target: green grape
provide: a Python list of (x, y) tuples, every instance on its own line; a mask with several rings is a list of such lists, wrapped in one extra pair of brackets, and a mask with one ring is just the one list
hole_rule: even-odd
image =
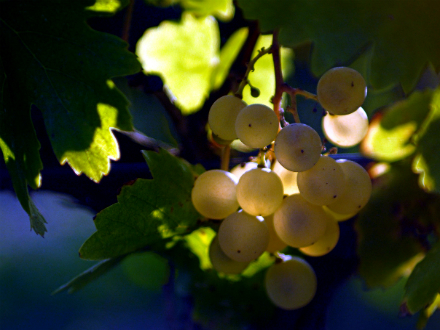
[(347, 214), (340, 214), (331, 210), (326, 206), (323, 206), (324, 211), (332, 217), (335, 221), (340, 222), (350, 219), (358, 213), (358, 212)]
[(317, 205), (329, 205), (337, 201), (344, 191), (346, 187), (344, 173), (337, 162), (332, 158), (325, 156), (321, 156), (316, 165), (306, 171), (298, 173), (297, 182), (300, 193), (308, 202)]
[(353, 69), (346, 67), (337, 67), (331, 69), (324, 74), (320, 79), (317, 86), (317, 94), (318, 100), (324, 109), (333, 114), (338, 115), (347, 115), (357, 110), (363, 103), (367, 94), (366, 82), (360, 73)]
[(230, 259), (221, 249), (218, 240), (217, 235), (212, 241), (209, 248), (209, 257), (214, 269), (218, 272), (221, 272), (227, 274), (239, 274), (245, 270), (249, 264), (249, 262), (241, 262)]
[(312, 204), (307, 201), (299, 194), (295, 194), (284, 198), (284, 199), (281, 205), (274, 214), (274, 228), (279, 237), (289, 246), (298, 248), (311, 245), (317, 241), (325, 232), (327, 223), (331, 220), (330, 216), (326, 214), (322, 207)]
[(297, 257), (291, 257), (291, 259), (280, 263), (273, 264), (267, 271), (265, 278), (265, 289), (271, 301), (277, 306), (283, 309), (290, 310), (301, 308), (309, 303), (315, 295), (317, 287), (317, 279), (313, 269), (306, 261)]
[(320, 159), (322, 145), (321, 140), (318, 134), (314, 129), (307, 125), (298, 123), (294, 123), (284, 127), (278, 134), (275, 140), (274, 150), (276, 158), (281, 165), (288, 170), (295, 172), (299, 172), (304, 171), (312, 167)]
[(242, 175), (237, 185), (237, 199), (240, 206), (245, 212), (255, 216), (265, 216), (274, 213), (281, 203), (283, 199), (283, 186), (281, 180), (276, 173), (266, 168), (257, 168), (246, 172)]
[(269, 240), (269, 230), (263, 218), (250, 215), (243, 211), (239, 211), (231, 214), (222, 221), (219, 228), (218, 235), (219, 243), (222, 250), (228, 257), (236, 261), (243, 262), (249, 262), (256, 259), (266, 250)]
[(266, 223), (269, 230), (269, 242), (266, 251), (272, 253), (283, 250), (283, 249), (287, 247), (287, 244), (282, 241), (279, 237), (275, 230), (273, 222), (273, 215), (268, 215), (270, 216), (265, 216), (264, 219)]
[(210, 170), (203, 173), (196, 179), (191, 195), (192, 202), (197, 211), (205, 217), (213, 219), (223, 219), (238, 209), (238, 204), (236, 196), (236, 192), (237, 178), (231, 173), (221, 170)]
[(338, 222), (333, 219), (329, 219), (331, 220), (327, 223), (326, 230), (323, 236), (316, 241), (313, 245), (306, 247), (298, 249), (303, 253), (309, 256), (313, 256), (315, 257), (322, 256), (328, 253), (333, 250), (339, 240), (340, 232), (339, 226)]
[(265, 105), (259, 104), (253, 104), (247, 106), (240, 111), (235, 122), (235, 130), (239, 139), (246, 145), (253, 148), (262, 148), (270, 144), (275, 138), (277, 134), (279, 126), (278, 118), (274, 111)]
[(235, 122), (238, 114), (247, 104), (237, 97), (232, 95), (227, 95), (221, 97), (214, 102), (211, 107), (208, 116), (208, 122), (214, 134), (218, 136), (220, 139), (227, 140), (233, 140), (237, 138), (235, 130)]
[(346, 186), (345, 190), (335, 203), (326, 206), (332, 211), (341, 214), (351, 214), (359, 212), (367, 203), (371, 195), (372, 189), (372, 183), (367, 171), (360, 165), (352, 161), (342, 159), (337, 161), (337, 162), (343, 171), (346, 179)]
[(259, 166), (258, 165), (256, 162), (245, 162), (247, 163), (243, 163), (239, 164), (232, 168), (230, 172), (236, 176), (238, 180), (239, 179), (240, 179), (242, 175), (246, 172), (250, 170), (255, 169)]
[(334, 115), (330, 114), (323, 117), (322, 124), (323, 132), (328, 140), (337, 146), (345, 148), (356, 145), (361, 142), (366, 135), (368, 130), (368, 118), (366, 113), (361, 106), (357, 110), (350, 114), (341, 116), (339, 115)]
[(300, 193), (297, 185), (297, 172), (290, 171), (286, 169), (277, 161), (275, 161), (273, 168), (273, 170), (280, 178), (283, 184), (284, 194), (285, 195), (291, 195), (296, 193)]

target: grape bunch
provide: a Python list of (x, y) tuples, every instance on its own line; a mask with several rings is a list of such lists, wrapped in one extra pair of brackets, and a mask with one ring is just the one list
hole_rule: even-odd
[[(368, 202), (372, 189), (371, 180), (365, 169), (356, 163), (348, 160), (337, 160), (322, 154), (322, 141), (317, 132), (310, 126), (299, 123), (286, 124), (282, 129), (278, 117), (272, 109), (262, 104), (247, 105), (240, 99), (230, 94), (218, 99), (210, 109), (208, 121), (213, 133), (220, 139), (229, 141), (237, 138), (250, 148), (260, 148), (263, 153), (272, 152), (270, 169), (266, 160), (241, 164), (228, 171), (215, 169), (206, 171), (196, 179), (191, 196), (193, 204), (198, 212), (209, 219), (221, 220), (217, 236), (212, 240), (208, 255), (215, 270), (227, 274), (240, 274), (266, 251), (277, 256), (277, 261), (266, 271), (265, 286), (269, 298), (277, 306), (286, 309), (296, 309), (304, 306), (312, 300), (316, 292), (317, 280), (313, 269), (305, 260), (278, 253), (288, 246), (299, 249), (305, 255), (317, 257), (329, 253), (337, 244), (339, 237), (339, 222), (350, 218), (361, 210)], [(324, 117), (323, 123), (327, 137), (338, 145), (357, 143), (362, 139), (359, 127), (366, 124), (358, 118), (367, 118), (361, 107), (366, 95), (366, 84), (359, 73), (349, 68), (342, 67), (332, 69), (323, 75), (318, 84), (317, 99), (330, 114)]]

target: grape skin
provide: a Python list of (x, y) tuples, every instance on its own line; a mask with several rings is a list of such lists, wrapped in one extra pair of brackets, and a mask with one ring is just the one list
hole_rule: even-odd
[(314, 166), (319, 159), (321, 154), (322, 145), (321, 140), (318, 134), (314, 129), (307, 125), (299, 123), (293, 123), (283, 128), (278, 134), (275, 140), (274, 150), (276, 158), (281, 165), (288, 170), (295, 172), (299, 172), (304, 171)]
[(237, 199), (239, 204), (244, 211), (255, 216), (266, 216), (274, 213), (283, 200), (283, 186), (281, 180), (276, 173), (266, 168), (257, 168), (246, 172), (242, 175), (237, 185)]
[(273, 214), (271, 215), (263, 217), (265, 221), (269, 230), (269, 241), (268, 246), (266, 250), (267, 251), (271, 253), (276, 253), (274, 252), (280, 251), (287, 247), (287, 244), (282, 241), (279, 237), (275, 230), (273, 222)]
[(249, 264), (248, 262), (240, 262), (230, 259), (221, 249), (218, 240), (218, 235), (212, 241), (209, 248), (209, 257), (214, 269), (218, 272), (221, 272), (227, 274), (240, 274), (246, 269)]
[(344, 191), (346, 187), (344, 173), (337, 162), (333, 158), (326, 156), (321, 156), (315, 166), (308, 170), (298, 173), (297, 182), (300, 193), (308, 202), (317, 205), (328, 205), (337, 201), (340, 196)]
[(191, 195), (192, 202), (197, 211), (205, 217), (213, 219), (222, 219), (226, 217), (237, 210), (239, 205), (237, 200), (236, 193), (237, 178), (231, 173), (221, 170), (210, 170), (203, 173), (196, 179)]
[(245, 162), (247, 163), (243, 163), (239, 164), (232, 168), (230, 172), (236, 176), (238, 180), (239, 179), (240, 179), (243, 174), (248, 171), (254, 169), (258, 167), (258, 164), (255, 162)]
[(236, 139), (237, 135), (235, 131), (235, 122), (238, 114), (247, 104), (237, 97), (232, 95), (227, 95), (221, 97), (214, 102), (211, 107), (208, 116), (208, 122), (210, 127), (214, 134), (218, 136), (221, 139), (230, 141)]
[(328, 140), (337, 146), (345, 148), (359, 144), (366, 135), (368, 131), (368, 118), (366, 113), (360, 106), (357, 110), (350, 114), (342, 116), (329, 114), (329, 115), (323, 117), (322, 122), (322, 126), (324, 134)]
[(312, 300), (315, 295), (317, 287), (317, 279), (313, 269), (306, 261), (297, 257), (291, 257), (291, 259), (283, 262), (274, 264), (267, 270), (265, 278), (265, 289), (271, 301), (278, 307), (288, 310), (298, 309), (306, 305)]
[(218, 233), (219, 244), (222, 250), (227, 256), (233, 260), (241, 262), (249, 262), (258, 258), (267, 248), (269, 240), (269, 230), (263, 218), (250, 215), (242, 211), (231, 214), (221, 222)]
[(371, 195), (372, 189), (372, 183), (367, 171), (361, 166), (355, 162), (343, 159), (337, 161), (337, 162), (343, 171), (346, 179), (346, 187), (343, 193), (335, 203), (328, 205), (330, 210), (339, 214), (351, 214), (359, 212), (367, 203)]
[(326, 72), (320, 79), (317, 86), (317, 94), (318, 100), (324, 109), (333, 114), (338, 115), (346, 115), (351, 113), (358, 109), (363, 103), (367, 94), (366, 82), (360, 73), (353, 69), (346, 67), (335, 67)]
[(253, 104), (247, 106), (240, 111), (235, 122), (235, 128), (238, 138), (246, 145), (252, 148), (262, 148), (270, 144), (275, 138), (277, 134), (279, 126), (278, 118), (274, 111), (265, 105), (259, 104)]
[(331, 221), (330, 216), (319, 206), (312, 204), (307, 201), (299, 194), (295, 194), (284, 198), (284, 199), (281, 205), (274, 214), (274, 228), (280, 239), (290, 246), (298, 248), (311, 245), (317, 241), (320, 237), (324, 235), (328, 221)]
[(306, 247), (300, 248), (299, 250), (306, 255), (316, 257), (325, 255), (332, 251), (336, 245), (339, 239), (340, 233), (339, 225), (337, 221), (331, 219), (327, 224), (326, 230), (323, 236), (316, 241), (313, 245)]
[(273, 167), (273, 171), (278, 174), (283, 184), (284, 194), (287, 195), (291, 195), (296, 193), (300, 193), (297, 185), (297, 172), (290, 171), (285, 168), (277, 161), (276, 160)]

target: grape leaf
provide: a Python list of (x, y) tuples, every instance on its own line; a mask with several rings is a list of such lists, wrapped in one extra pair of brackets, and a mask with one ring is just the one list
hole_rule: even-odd
[(232, 0), (180, 0), (180, 3), (184, 10), (193, 14), (197, 16), (205, 16), (212, 15), (223, 21), (229, 21), (234, 15), (235, 9)]
[[(2, 151), (5, 162), (13, 183), (14, 189), (23, 208), (29, 214), (31, 227), (37, 234), (43, 237), (47, 230), (45, 226), (46, 221), (35, 206), (28, 193), (28, 184), (35, 189), (40, 185), (40, 171), (42, 168), (42, 163), (38, 152), (40, 145), (37, 139), (35, 131), (31, 121), (29, 110), (17, 94), (18, 90), (11, 89), (9, 85), (9, 80), (4, 70), (2, 59), (0, 57), (0, 150)], [(12, 97), (17, 95), (15, 105), (12, 99)], [(17, 109), (22, 110), (16, 112)]]
[(105, 274), (112, 269), (122, 261), (126, 256), (121, 256), (119, 257), (103, 260), (99, 262), (93, 266), (82, 273), (78, 275), (67, 283), (61, 286), (54, 291), (51, 295), (54, 295), (63, 291), (68, 291), (68, 293), (73, 293), (81, 289), (88, 284), (101, 276)]
[(397, 102), (381, 114), (374, 117), (370, 125), (368, 134), (362, 143), (361, 148), (362, 152), (367, 156), (380, 161), (386, 161), (391, 162), (400, 160), (414, 153), (416, 149), (414, 138), (414, 134), (420, 129), (429, 111), (432, 97), (432, 90), (427, 90), (423, 92), (418, 91), (411, 94), (409, 98), (403, 101)]
[(98, 13), (113, 14), (120, 10), (129, 4), (130, 0), (96, 0), (96, 1), (93, 5), (86, 8), (87, 10), (94, 11)]
[(194, 208), (191, 201), (191, 194), (194, 178), (192, 169), (185, 161), (173, 156), (163, 149), (159, 153), (148, 151), (144, 154), (153, 177), (153, 180), (139, 179), (133, 184), (123, 187), (118, 198), (118, 202), (98, 213), (95, 219), (96, 232), (80, 247), (80, 256), (85, 259), (96, 260), (110, 258), (133, 252), (145, 246), (154, 244), (178, 234), (184, 234), (196, 223), (200, 216)]
[(440, 241), (438, 241), (427, 253), (424, 259), (418, 263), (412, 272), (406, 284), (404, 296), (401, 309), (407, 310), (409, 313), (413, 314), (418, 311), (434, 302), (435, 299), (440, 291)]
[(439, 200), (431, 201), (429, 194), (425, 192), (418, 186), (417, 175), (412, 173), (409, 164), (395, 163), (388, 172), (376, 178), (373, 182), (373, 194), (367, 205), (360, 213), (356, 226), (359, 236), (357, 252), (360, 258), (359, 272), (369, 287), (378, 286), (388, 287), (392, 285), (406, 272), (413, 266), (415, 260), (419, 260), (419, 256), (423, 251), (421, 243), (418, 239), (416, 228), (423, 225), (425, 217), (424, 212), (428, 210), (428, 203), (439, 203)]
[(45, 232), (44, 219), (30, 200), (27, 189), (28, 184), (35, 189), (40, 185), (42, 164), (39, 155), (39, 144), (35, 134), (30, 114), (31, 104), (42, 111), (47, 132), (56, 156), (61, 163), (68, 162), (77, 174), (83, 172), (96, 182), (109, 171), (110, 160), (119, 158), (118, 146), (109, 127), (132, 130), (130, 115), (127, 111), (127, 100), (113, 85), (109, 78), (137, 72), (140, 68), (135, 56), (127, 51), (127, 45), (116, 37), (91, 30), (84, 21), (94, 13), (85, 10), (85, 6), (92, 5), (94, 1), (77, 1), (57, 0), (35, 1), (29, 0), (17, 2), (8, 1), (0, 3), (0, 42), (1, 80), (0, 99), (2, 111), (0, 121), (0, 146), (20, 202), (30, 217), (32, 229), (42, 236)]
[(417, 149), (418, 155), (414, 161), (413, 168), (420, 173), (420, 185), (429, 191), (434, 191), (440, 194), (440, 155), (436, 151), (438, 148), (438, 142), (440, 138), (440, 87), (438, 87), (433, 94), (430, 106), (430, 111), (423, 125), (421, 136), (417, 143)]
[[(109, 128), (113, 127), (128, 130), (132, 129), (126, 98), (108, 81), (112, 77), (125, 75), (137, 72), (140, 68), (135, 56), (127, 51), (125, 43), (117, 37), (91, 30), (84, 21), (91, 15), (84, 8), (90, 1), (48, 1), (38, 1), (6, 2), (1, 4), (1, 17), (0, 24), (3, 45), (1, 55), (11, 89), (18, 90), (24, 106), (18, 111), (13, 111), (17, 117), (25, 111), (29, 112), (30, 105), (34, 104), (42, 111), (47, 132), (56, 156), (61, 163), (68, 162), (76, 173), (84, 173), (96, 182), (109, 171), (109, 158), (115, 159), (119, 156), (116, 142)], [(12, 105), (17, 103), (17, 97), (14, 97)]]
[(314, 47), (312, 62), (313, 73), (320, 75), (333, 66), (351, 62), (353, 58), (367, 47), (372, 47), (371, 66), (369, 81), (375, 88), (382, 89), (400, 82), (407, 93), (415, 86), (418, 76), (430, 61), (437, 69), (440, 65), (440, 49), (435, 41), (440, 39), (440, 7), (437, 0), (389, 0), (385, 1), (373, 0), (338, 0), (334, 1), (322, 0), (311, 1), (307, 0), (281, 0), (277, 1), (267, 0), (239, 0), (238, 4), (242, 8), (247, 19), (256, 19), (260, 21), (262, 31), (269, 31), (280, 27), (280, 41), (282, 45), (294, 47), (307, 41), (313, 41)]
[(164, 80), (166, 86), (175, 98), (176, 104), (182, 109), (183, 113), (188, 114), (198, 110), (203, 104), (210, 91), (212, 73), (219, 60), (219, 32), (217, 22), (211, 17), (195, 18), (192, 14), (184, 13), (180, 22), (163, 21), (158, 27), (148, 29), (138, 42), (136, 52), (140, 59), (146, 73), (152, 73), (160, 75)]

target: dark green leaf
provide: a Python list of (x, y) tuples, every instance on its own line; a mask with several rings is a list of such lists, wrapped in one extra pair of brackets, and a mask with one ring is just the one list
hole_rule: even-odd
[(440, 64), (440, 49), (435, 42), (440, 39), (440, 7), (437, 0), (389, 0), (385, 1), (373, 0), (338, 0), (334, 1), (322, 0), (311, 1), (307, 0), (281, 0), (277, 1), (267, 0), (239, 0), (238, 4), (243, 9), (246, 18), (259, 20), (263, 31), (269, 31), (280, 27), (280, 42), (286, 46), (296, 46), (308, 41), (313, 41), (314, 47), (312, 63), (314, 72), (319, 76), (333, 66), (349, 62), (367, 47), (372, 47), (370, 84), (379, 89), (388, 87), (400, 82), (406, 92), (413, 88), (419, 75), (430, 61), (437, 69)]
[(429, 226), (429, 219), (426, 215), (431, 206), (440, 203), (439, 199), (432, 199), (430, 194), (426, 193), (418, 186), (417, 175), (412, 173), (409, 164), (395, 163), (388, 172), (374, 179), (373, 194), (365, 209), (361, 211), (356, 225), (359, 236), (358, 254), (360, 258), (360, 265), (359, 272), (364, 278), (368, 286), (380, 286), (387, 287), (393, 285), (406, 271), (411, 270), (414, 263), (423, 251), (422, 246), (426, 238), (422, 234)]
[(440, 291), (440, 240), (427, 253), (424, 259), (416, 265), (416, 266), (409, 277), (405, 288), (405, 292), (402, 305), (404, 305), (406, 310), (413, 314), (433, 303)]
[[(12, 95), (13, 114), (15, 122), (29, 115), (30, 104), (34, 104), (42, 111), (48, 135), (55, 153), (61, 163), (68, 162), (77, 173), (83, 172), (93, 180), (99, 181), (103, 174), (109, 171), (109, 159), (116, 159), (119, 155), (117, 144), (109, 128), (113, 127), (125, 130), (132, 130), (130, 115), (127, 110), (128, 103), (125, 98), (113, 85), (109, 78), (134, 73), (140, 70), (140, 66), (134, 55), (128, 52), (126, 43), (114, 36), (94, 31), (87, 26), (85, 21), (91, 12), (87, 12), (83, 6), (93, 4), (88, 1), (29, 1), (1, 2), (0, 30), (2, 46), (1, 55), (10, 90), (17, 91), (18, 95)], [(23, 148), (15, 144), (11, 149)]]
[(200, 216), (194, 208), (191, 201), (191, 192), (194, 180), (192, 168), (184, 161), (163, 150), (158, 153), (150, 151), (145, 152), (145, 157), (153, 176), (152, 180), (139, 179), (132, 185), (124, 186), (118, 198), (118, 202), (100, 212), (94, 221), (98, 231), (91, 236), (83, 245), (80, 250), (80, 256), (85, 259), (102, 259), (114, 257), (135, 251), (145, 246), (154, 244), (177, 234), (184, 234), (196, 223)]
[(53, 295), (63, 291), (68, 291), (68, 293), (73, 293), (81, 289), (88, 284), (101, 276), (105, 274), (121, 262), (126, 256), (118, 257), (100, 261), (92, 267), (77, 276), (67, 283), (55, 290), (52, 294)]

